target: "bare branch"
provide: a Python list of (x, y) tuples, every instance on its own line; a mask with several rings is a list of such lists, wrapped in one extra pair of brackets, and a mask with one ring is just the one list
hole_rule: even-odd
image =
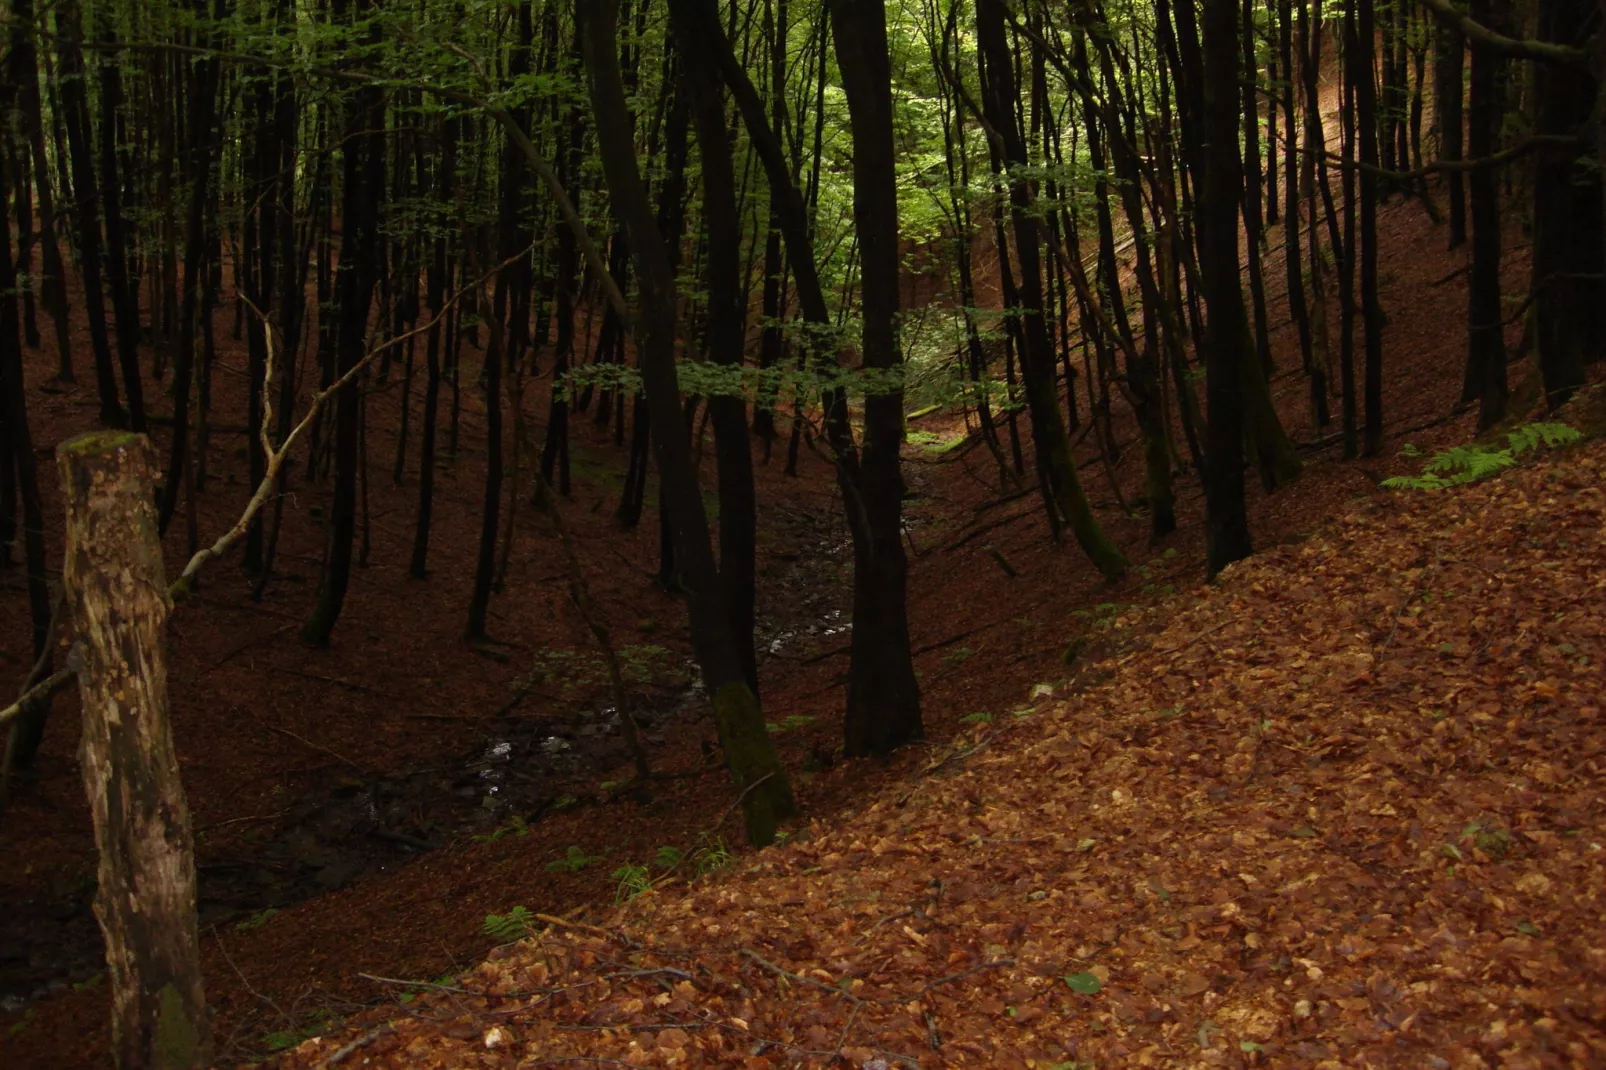
[(1517, 57), (1572, 66), (1590, 66), (1591, 54), (1583, 49), (1556, 43), (1524, 38), (1508, 37), (1466, 16), (1448, 0), (1422, 0), (1423, 5), (1434, 13), (1441, 22), (1457, 29), (1469, 39), (1485, 47)]

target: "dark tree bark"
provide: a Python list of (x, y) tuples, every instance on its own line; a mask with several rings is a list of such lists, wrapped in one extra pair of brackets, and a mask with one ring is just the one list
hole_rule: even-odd
[[(905, 592), (907, 566), (902, 547), (901, 513), (902, 481), (897, 455), (902, 435), (901, 392), (871, 393), (866, 402), (866, 442), (863, 456), (854, 448), (842, 393), (832, 390), (825, 399), (826, 421), (855, 547), (855, 642), (849, 689), (848, 746), (855, 753), (883, 752), (921, 731), (907, 629)], [(839, 62), (851, 68), (859, 56), (865, 66), (851, 74), (847, 83), (855, 137), (855, 215), (861, 246), (866, 228), (860, 212), (878, 211), (877, 256), (891, 258), (890, 278), (885, 260), (878, 260), (865, 276), (875, 307), (866, 300), (863, 360), (874, 373), (890, 370), (901, 360), (896, 331), (897, 283), (896, 199), (889, 162), (892, 154), (889, 73), (885, 47), (885, 25), (879, 10), (842, 8), (830, 5), (832, 27), (844, 14), (853, 24), (847, 52), (839, 52)], [(781, 191), (781, 224), (805, 322), (822, 327), (831, 324), (812, 249), (806, 208), (761, 101), (727, 43), (717, 58), (772, 187)], [(670, 9), (678, 24), (710, 41), (721, 41), (716, 8), (705, 0), (677, 0)], [(885, 179), (858, 194), (861, 166)], [(872, 33), (868, 54), (861, 37)]]
[[(1599, 357), (1606, 343), (1601, 333), (1606, 290), (1601, 281), (1602, 260), (1601, 175), (1581, 158), (1580, 148), (1546, 147), (1536, 155), (1533, 180), (1533, 281), (1537, 349), (1547, 406), (1553, 410), (1584, 385), (1586, 363)], [(1540, 63), (1534, 65), (1534, 88), (1538, 135), (1562, 136), (1585, 133), (1597, 103), (1598, 79), (1583, 68)], [(1545, 0), (1539, 5), (1538, 39), (1579, 46), (1585, 45), (1590, 26), (1590, 4), (1585, 0)]]
[(1377, 267), (1378, 142), (1379, 134), (1371, 42), (1375, 39), (1372, 0), (1356, 0), (1355, 36), (1346, 43), (1346, 55), (1355, 92), (1355, 120), (1359, 145), (1360, 283), (1365, 353), (1363, 384), (1364, 415), (1362, 454), (1369, 457), (1379, 455), (1383, 446), (1382, 391), (1382, 334), (1384, 318), (1378, 292)]
[(1313, 430), (1327, 423), (1325, 382), (1323, 371), (1314, 364), (1310, 318), (1302, 269), (1302, 221), (1299, 207), (1298, 160), (1293, 148), (1298, 136), (1296, 130), (1293, 55), (1292, 0), (1276, 0), (1277, 41), (1281, 67), (1286, 80), (1280, 90), (1289, 149), (1285, 154), (1284, 205), (1283, 209), (1285, 278), (1290, 311), (1300, 342), (1302, 368), (1311, 380)]
[(1239, 104), (1238, 12), (1236, 0), (1205, 0), (1202, 17), (1204, 168), (1198, 205), (1199, 259), (1209, 317), (1205, 341), (1208, 430), (1206, 479), (1208, 567), (1211, 576), (1252, 552), (1243, 484), (1244, 433), (1240, 405), (1243, 373), (1254, 359), (1239, 277), (1238, 224), (1243, 179), (1238, 152)]
[[(1499, 176), (1495, 169), (1486, 167), (1473, 170), (1468, 179), (1472, 233), (1472, 251), (1468, 298), (1468, 352), (1462, 399), (1464, 403), (1479, 402), (1479, 429), (1490, 427), (1504, 417), (1507, 398), (1507, 356), (1504, 340), (1500, 277), (1501, 243)], [(1496, 152), (1504, 110), (1503, 78), (1506, 59), (1499, 51), (1476, 43), (1472, 46), (1469, 110), (1468, 149), (1474, 160)], [(1469, 12), (1476, 21), (1497, 29), (1503, 28), (1503, 0), (1476, 0)]]
[[(907, 617), (907, 561), (904, 549), (901, 513), (904, 488), (899, 455), (903, 437), (903, 392), (874, 384), (866, 388), (863, 442), (853, 490), (858, 500), (844, 500), (848, 510), (859, 514), (855, 535), (853, 648), (844, 736), (847, 755), (884, 755), (903, 743), (923, 736), (919, 689), (913, 672)], [(884, 11), (879, 0), (831, 0), (833, 38), (848, 104), (853, 140), (854, 218), (860, 251), (862, 322), (861, 355), (867, 372), (897, 372), (903, 362), (898, 330), (900, 249), (890, 67)]]
[[(101, 425), (118, 429), (129, 425), (130, 415), (119, 399), (115, 368), (106, 327), (105, 300), (102, 277), (103, 251), (100, 223), (101, 202), (95, 171), (88, 104), (87, 77), (82, 50), (82, 17), (78, 0), (64, 0), (56, 7), (56, 24), (60, 42), (60, 95), (76, 195), (73, 216), (77, 227), (80, 271), (83, 284), (85, 308), (94, 356)], [(132, 379), (138, 383), (137, 365)]]
[[(1465, 39), (1458, 29), (1439, 21), (1435, 29), (1435, 125), (1439, 135), (1439, 158), (1448, 162), (1459, 161), (1463, 155), (1464, 123), (1463, 103), (1465, 59)], [(1449, 248), (1453, 249), (1465, 243), (1467, 237), (1466, 200), (1463, 172), (1453, 169), (1446, 175), (1446, 188), (1449, 198)]]
[[(365, 355), (367, 326), (378, 266), (379, 208), (385, 190), (384, 90), (371, 85), (354, 90), (348, 103), (343, 169), (342, 246), (336, 272), (339, 323), (336, 341), (336, 378), (353, 370)], [(340, 388), (335, 399), (335, 480), (331, 510), (329, 547), (315, 608), (301, 630), (302, 640), (313, 646), (326, 646), (340, 615), (349, 582), (356, 526), (360, 396), (360, 384), (355, 378)], [(377, 44), (380, 31), (377, 20), (372, 20), (363, 44)], [(334, 0), (332, 17), (343, 22), (349, 0)], [(360, 18), (372, 0), (355, 0), (351, 7)]]
[[(426, 340), (426, 376), (423, 421), (420, 431), (419, 494), (409, 575), (417, 579), (426, 579), (429, 543), (433, 510), (433, 495), (436, 461), (443, 325), (446, 311), (446, 294), (451, 263), (446, 227), (440, 226), (433, 239), (431, 260), (426, 273), (426, 301), (432, 317)], [(458, 123), (454, 118), (443, 119), (435, 193), (437, 205), (443, 213), (454, 196), (457, 179), (456, 174)]]
[(99, 131), (102, 198), (105, 216), (106, 266), (116, 336), (118, 363), (128, 407), (129, 427), (137, 432), (145, 432), (147, 423), (138, 351), (140, 327), (135, 291), (128, 275), (128, 243), (122, 198), (117, 134), (124, 95), (112, 28), (110, 9), (100, 8), (97, 39), (102, 49), (98, 57), (102, 117)]
[[(11, 510), (13, 492), (20, 498), (33, 656), (49, 668), (52, 604), (47, 570), (45, 524), (34, 449), (28, 421), (26, 384), (18, 328), (15, 267), (10, 254), (9, 216), (0, 210), (0, 433), (6, 447), (0, 461), (6, 465), (6, 479), (0, 481), (5, 509)], [(8, 731), (0, 771), (0, 784), (13, 771), (32, 767), (52, 705), (48, 696), (24, 708)], [(9, 87), (0, 87), (0, 137), (5, 135), (14, 95)], [(0, 190), (5, 188), (6, 176), (0, 173)]]
[[(1018, 288), (1025, 311), (1022, 325), (1025, 343), (1022, 362), (1039, 465), (1048, 482), (1058, 517), (1070, 526), (1080, 546), (1107, 579), (1122, 576), (1128, 562), (1104, 533), (1080, 484), (1055, 389), (1054, 358), (1043, 315), (1039, 230), (1026, 177), (1016, 173), (1008, 184), (1021, 277)], [(977, 0), (978, 43), (984, 67), (983, 109), (1002, 142), (1003, 156), (1012, 168), (1025, 168), (1029, 163), (1015, 112), (1016, 86), (1005, 33), (1005, 11), (1002, 0)]]
[(1246, 173), (1242, 184), (1244, 193), (1245, 258), (1250, 292), (1255, 344), (1259, 362), (1265, 376), (1269, 378), (1274, 370), (1269, 337), (1269, 326), (1262, 266), (1262, 249), (1264, 225), (1259, 166), (1259, 150), (1258, 68), (1253, 15), (1257, 0), (1243, 0), (1242, 39), (1244, 66), (1242, 78), (1244, 142), (1243, 158)]
[(502, 427), (503, 420), (501, 384), (504, 346), (508, 328), (481, 297), (481, 317), (487, 327), (487, 341), (481, 379), (485, 394), (487, 453), (480, 535), (465, 637), (471, 640), (486, 639), (486, 622), (495, 569), (495, 555), (503, 475)]
[(42, 282), (41, 297), (54, 323), (58, 357), (57, 379), (67, 383), (75, 380), (71, 350), (65, 270), (58, 246), (56, 204), (46, 148), (35, 35), (32, 31), (36, 18), (34, 0), (12, 0), (11, 76), (18, 88), (18, 98), (34, 175), (33, 185), (40, 216), (39, 237), (44, 275)]
[[(705, 42), (694, 34), (678, 36), (676, 44), (684, 61), (684, 84), (689, 92), (700, 151), (706, 250), (704, 277), (707, 290), (705, 347), (714, 364), (735, 368), (742, 363), (745, 334), (744, 300), (740, 275), (741, 227), (735, 176), (725, 116), (722, 82), (714, 56), (706, 51)], [(719, 571), (729, 628), (749, 689), (759, 695), (756, 654), (754, 644), (756, 566), (756, 499), (744, 401), (741, 395), (713, 395), (707, 401), (714, 428), (719, 490)]]
[(772, 843), (778, 822), (795, 814), (796, 805), (753, 694), (743, 676), (741, 660), (730, 630), (689, 440), (679, 414), (679, 386), (674, 360), (676, 321), (674, 277), (647, 192), (637, 169), (635, 144), (620, 71), (617, 44), (618, 0), (596, 0), (583, 6), (582, 46), (598, 146), (615, 216), (627, 233), (640, 291), (640, 328), (636, 333), (644, 390), (651, 411), (654, 446), (673, 535), (677, 563), (685, 585), (694, 647), (744, 813), (748, 837), (756, 846)]

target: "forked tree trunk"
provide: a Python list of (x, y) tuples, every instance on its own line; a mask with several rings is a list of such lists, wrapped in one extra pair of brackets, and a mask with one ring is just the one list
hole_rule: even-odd
[(64, 584), (67, 606), (83, 649), (79, 673), (83, 710), (83, 734), (79, 754), (100, 856), (95, 911), (105, 936), (112, 995), (113, 1052), (120, 1070), (200, 1068), (209, 1062), (209, 1030), (199, 961), (192, 833), (169, 724), (163, 628), (170, 609), (152, 489), (157, 457), (147, 437), (123, 432), (95, 432), (68, 440), (56, 450), (67, 511)]

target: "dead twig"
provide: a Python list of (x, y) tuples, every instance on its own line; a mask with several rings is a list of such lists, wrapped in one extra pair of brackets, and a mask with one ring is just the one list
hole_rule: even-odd
[(393, 1027), (387, 1023), (373, 1029), (344, 1045), (331, 1054), (320, 1066), (329, 1067), (337, 1065), (361, 1048), (384, 1036), (394, 1032)]
[(436, 990), (465, 994), (476, 995), (483, 994), (465, 988), (427, 981), (390, 978), (366, 973), (358, 973), (359, 977), (379, 983), (395, 985), (412, 988), (428, 988)]
[(744, 788), (735, 801), (730, 804), (713, 826), (704, 833), (705, 836), (717, 831), (734, 810), (739, 806), (752, 791), (772, 777), (774, 773), (767, 773)]
[(335, 758), (341, 762), (366, 773), (366, 767), (327, 747), (309, 740), (289, 730), (268, 723), (266, 727), (299, 742), (308, 747)]
[(856, 1004), (862, 1004), (866, 1001), (841, 988), (821, 982), (815, 979), (788, 971), (748, 948), (742, 948), (740, 954), (761, 966), (794, 983), (813, 987), (831, 994), (842, 997)]

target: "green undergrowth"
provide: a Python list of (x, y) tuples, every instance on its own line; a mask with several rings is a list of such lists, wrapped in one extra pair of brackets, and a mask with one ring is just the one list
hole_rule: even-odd
[[(1436, 491), (1483, 480), (1517, 465), (1521, 456), (1541, 448), (1555, 448), (1581, 442), (1582, 433), (1569, 425), (1557, 422), (1533, 422), (1518, 427), (1505, 435), (1506, 446), (1502, 448), (1491, 444), (1475, 442), (1438, 451), (1424, 465), (1418, 475), (1392, 477), (1381, 482), (1384, 488), (1399, 490)], [(1400, 450), (1403, 457), (1422, 457), (1424, 453), (1409, 442)]]

